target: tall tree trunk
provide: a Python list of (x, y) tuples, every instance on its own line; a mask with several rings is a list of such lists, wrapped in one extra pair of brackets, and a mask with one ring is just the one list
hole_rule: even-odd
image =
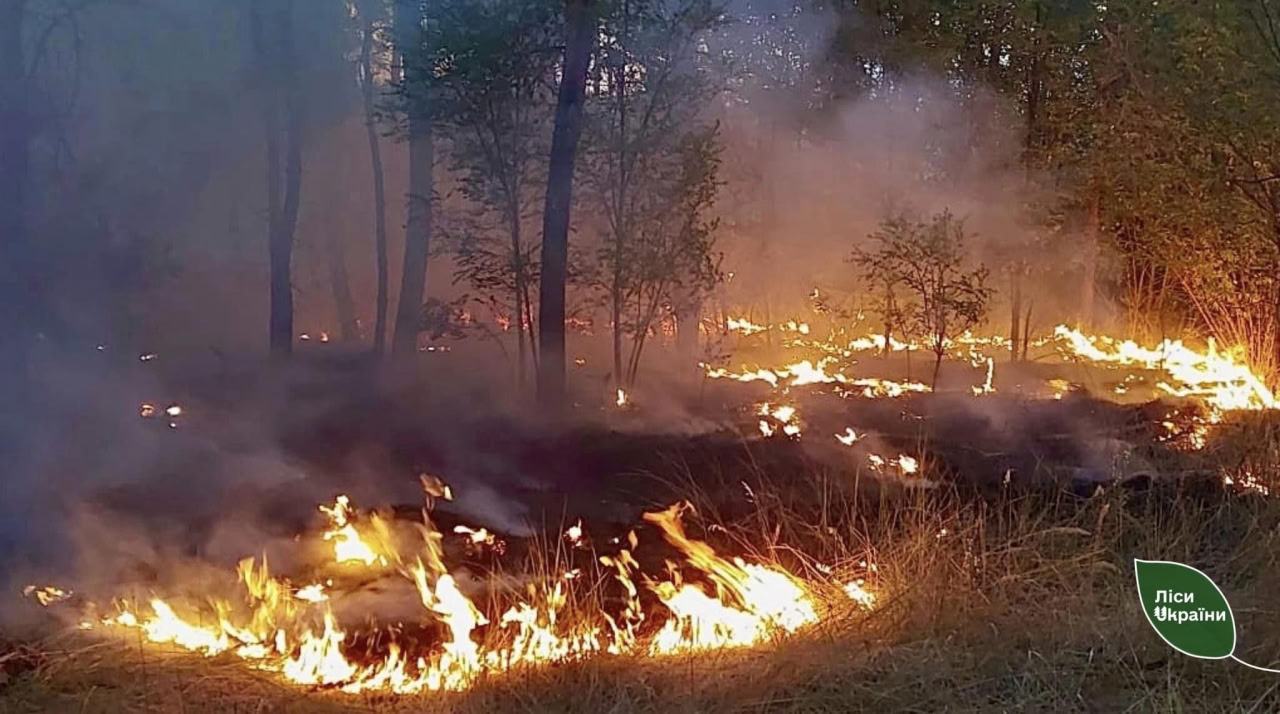
[(1096, 190), (1091, 192), (1088, 201), (1085, 230), (1084, 265), (1081, 288), (1082, 294), (1081, 317), (1081, 326), (1086, 329), (1091, 327), (1095, 317), (1095, 301), (1096, 279), (1099, 248), (1100, 216), (1100, 195)]
[(549, 161), (541, 254), (541, 279), (539, 293), (539, 325), (540, 361), (538, 377), (538, 399), (543, 406), (556, 411), (563, 409), (565, 398), (565, 307), (568, 239), (573, 178), (578, 140), (581, 134), (587, 69), (596, 33), (595, 0), (566, 0), (566, 40), (562, 75), (557, 102)]
[(377, 286), (375, 300), (374, 353), (380, 355), (385, 351), (388, 296), (388, 269), (385, 190), (384, 173), (376, 122), (375, 85), (372, 64), (372, 54), (374, 33), (373, 12), (366, 2), (358, 8), (362, 16), (362, 39), (360, 60), (363, 109), (372, 168), (375, 216), (375, 257)]
[[(293, 308), (291, 265), (294, 232), (298, 218), (301, 177), (301, 122), (298, 92), (296, 87), (295, 56), (292, 15), (292, 0), (255, 0), (250, 9), (253, 46), (263, 90), (262, 97), (266, 138), (266, 188), (268, 205), (269, 302), (269, 335), (270, 353), (274, 359), (287, 359), (292, 352)], [(261, 4), (270, 5), (270, 34), (274, 44), (268, 45)], [(280, 156), (282, 136), (284, 144), (284, 157)]]
[(279, 296), (279, 318), (272, 321), (277, 327), (272, 334), (281, 346), (278, 353), (286, 356), (291, 352), (294, 314), (291, 278), (291, 264), (295, 233), (300, 206), (301, 172), (301, 112), (299, 91), (297, 85), (295, 44), (292, 18), (293, 0), (285, 0), (281, 13), (281, 47), (284, 73), (282, 78), (285, 97), (285, 111), (286, 151), (284, 173), (284, 198), (277, 249), (273, 253), (279, 257), (272, 265), (273, 314), (276, 303), (275, 296)]
[(512, 243), (514, 282), (514, 321), (517, 328), (517, 385), (523, 393), (526, 377), (526, 327), (527, 307), (525, 303), (526, 292), (520, 224), (520, 217), (518, 211), (518, 200), (512, 202), (513, 207), (510, 218), (510, 234)]
[(415, 353), (420, 329), (432, 221), (431, 206), (433, 191), (433, 136), (426, 89), (426, 79), (421, 70), (422, 15), (420, 2), (398, 0), (396, 7), (396, 38), (404, 69), (404, 81), (408, 95), (409, 185), (403, 266), (392, 351), (401, 360)]

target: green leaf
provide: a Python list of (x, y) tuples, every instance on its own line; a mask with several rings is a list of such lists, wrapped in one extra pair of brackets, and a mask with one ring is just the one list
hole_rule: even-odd
[(1139, 598), (1146, 617), (1158, 634), (1171, 646), (1183, 653), (1197, 658), (1220, 659), (1232, 656), (1236, 643), (1236, 633), (1233, 615), (1224, 594), (1210, 578), (1196, 568), (1170, 561), (1150, 561), (1135, 559), (1135, 574)]

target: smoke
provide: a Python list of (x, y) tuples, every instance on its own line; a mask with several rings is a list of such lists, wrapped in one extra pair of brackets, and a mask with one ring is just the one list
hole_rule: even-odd
[[(1045, 269), (1060, 256), (1026, 251), (1036, 234), (1051, 230), (1036, 223), (1032, 207), (1050, 205), (1052, 198), (1030, 180), (1020, 162), (1021, 132), (1013, 113), (996, 97), (979, 89), (962, 98), (944, 79), (916, 76), (897, 81), (883, 92), (839, 102), (822, 116), (819, 124), (800, 131), (780, 131), (783, 119), (726, 123), (728, 179), (755, 190), (728, 190), (722, 209), (729, 217), (729, 238), (723, 242), (735, 276), (731, 291), (752, 303), (752, 291), (773, 295), (781, 304), (794, 306), (817, 285), (849, 292), (857, 289), (853, 268), (843, 260), (884, 220), (901, 211), (923, 218), (946, 209), (965, 221), (974, 258), (995, 269), (1009, 253), (1020, 250)], [(1061, 277), (1040, 284), (1046, 302), (1060, 300), (1053, 292)], [(733, 112), (753, 111), (749, 105)]]
[[(322, 3), (297, 17), (305, 124), (302, 195), (294, 269), (297, 332), (333, 337), (331, 344), (299, 344), (299, 364), (288, 370), (264, 369), (267, 293), (263, 126), (247, 73), (249, 54), (240, 4), (177, 0), (163, 5), (110, 4), (86, 10), (87, 43), (54, 38), (79, 71), (54, 75), (46, 89), (68, 107), (37, 144), (32, 229), (48, 249), (41, 259), (55, 318), (38, 346), (31, 377), (38, 400), (0, 409), (6, 430), (20, 435), (21, 451), (0, 475), (0, 561), (18, 570), (75, 564), (88, 575), (107, 579), (126, 563), (178, 557), (225, 562), (264, 547), (286, 561), (288, 535), (315, 522), (315, 506), (343, 491), (364, 505), (420, 503), (419, 473), (430, 473), (450, 484), (457, 500), (440, 508), (509, 534), (527, 534), (540, 513), (523, 503), (547, 494), (558, 470), (575, 471), (575, 464), (546, 463), (536, 446), (553, 432), (527, 406), (529, 383), (491, 342), (471, 338), (449, 352), (418, 356), (428, 385), (379, 382), (366, 355), (374, 302), (372, 181), (341, 3)], [(734, 278), (715, 300), (734, 307), (764, 305), (779, 317), (817, 285), (851, 291), (857, 287), (842, 258), (891, 211), (906, 207), (925, 215), (946, 207), (967, 220), (983, 257), (1022, 243), (1029, 230), (1023, 206), (1043, 202), (1020, 168), (1017, 114), (988, 92), (924, 75), (898, 77), (856, 94), (834, 91), (830, 47), (847, 18), (779, 2), (737, 3), (712, 45), (734, 49), (733, 89), (716, 110), (725, 144), (720, 244)], [(726, 428), (725, 406), (692, 387), (692, 363), (712, 356), (677, 354), (671, 341), (655, 335), (628, 410), (616, 408), (605, 328), (595, 335), (570, 337), (574, 397), (586, 422), (605, 431), (697, 435)], [(396, 295), (404, 201), (405, 146), (384, 137), (392, 291)], [(363, 341), (341, 346), (329, 268), (335, 244), (349, 274)], [(427, 280), (431, 297), (454, 296), (448, 257), (436, 256)], [(576, 225), (575, 240), (589, 240), (596, 226)], [(170, 420), (162, 409), (175, 403), (184, 413)], [(143, 418), (144, 402), (162, 413)]]

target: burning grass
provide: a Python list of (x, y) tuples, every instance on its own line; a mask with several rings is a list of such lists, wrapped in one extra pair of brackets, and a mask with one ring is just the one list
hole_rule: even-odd
[[(827, 591), (821, 604), (841, 603), (827, 618), (788, 637), (770, 637), (753, 647), (654, 658), (641, 649), (478, 678), (466, 691), (392, 696), (374, 690), (350, 695), (335, 687), (297, 688), (226, 653), (209, 659), (126, 636), (88, 644), (83, 633), (64, 634), (0, 655), (9, 674), (3, 695), (5, 710), (24, 711), (681, 711), (1024, 710), (1059, 711), (1127, 709), (1139, 711), (1246, 709), (1268, 699), (1276, 689), (1271, 677), (1226, 663), (1198, 661), (1175, 654), (1145, 627), (1133, 596), (1129, 562), (1133, 556), (1174, 559), (1202, 566), (1227, 589), (1240, 620), (1241, 646), (1255, 662), (1274, 662), (1280, 655), (1280, 622), (1272, 594), (1280, 579), (1275, 567), (1280, 509), (1271, 499), (1233, 494), (1206, 480), (1146, 490), (1110, 489), (1084, 500), (1061, 494), (1029, 493), (978, 501), (950, 490), (914, 493), (891, 508), (870, 509), (834, 493), (819, 510), (795, 511), (791, 485), (757, 474), (753, 509), (732, 520), (711, 523), (726, 541), (819, 578), (823, 569), (869, 572), (879, 597), (870, 611)], [(819, 486), (825, 475), (791, 475), (806, 486)], [(709, 493), (691, 492), (694, 501), (710, 510)]]

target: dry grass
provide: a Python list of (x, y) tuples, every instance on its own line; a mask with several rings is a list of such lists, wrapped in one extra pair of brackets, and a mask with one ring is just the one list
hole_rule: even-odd
[[(1275, 711), (1280, 704), (1280, 678), (1228, 662), (1197, 660), (1174, 652), (1152, 632), (1138, 609), (1132, 578), (1133, 557), (1176, 560), (1198, 566), (1213, 576), (1232, 601), (1239, 633), (1238, 656), (1265, 667), (1280, 661), (1280, 612), (1274, 594), (1280, 586), (1280, 502), (1228, 493), (1203, 478), (1139, 491), (1117, 488), (1083, 499), (1052, 492), (978, 498), (947, 490), (908, 493), (873, 503), (822, 472), (789, 476), (785, 483), (760, 473), (750, 475), (751, 507), (732, 511), (678, 469), (670, 480), (689, 493), (705, 523), (718, 523), (707, 539), (803, 570), (824, 561), (843, 576), (863, 574), (882, 599), (869, 615), (831, 593), (832, 615), (812, 631), (750, 651), (658, 660), (607, 657), (493, 677), (462, 694), (392, 697), (300, 690), (224, 658), (204, 659), (129, 642), (89, 644), (70, 634), (0, 656), (9, 679), (0, 686), (0, 712), (341, 712), (348, 711), (567, 712), (1130, 711), (1140, 712)], [(1257, 468), (1259, 457), (1218, 455), (1233, 468)], [(1252, 440), (1266, 459), (1276, 452), (1272, 439)]]

